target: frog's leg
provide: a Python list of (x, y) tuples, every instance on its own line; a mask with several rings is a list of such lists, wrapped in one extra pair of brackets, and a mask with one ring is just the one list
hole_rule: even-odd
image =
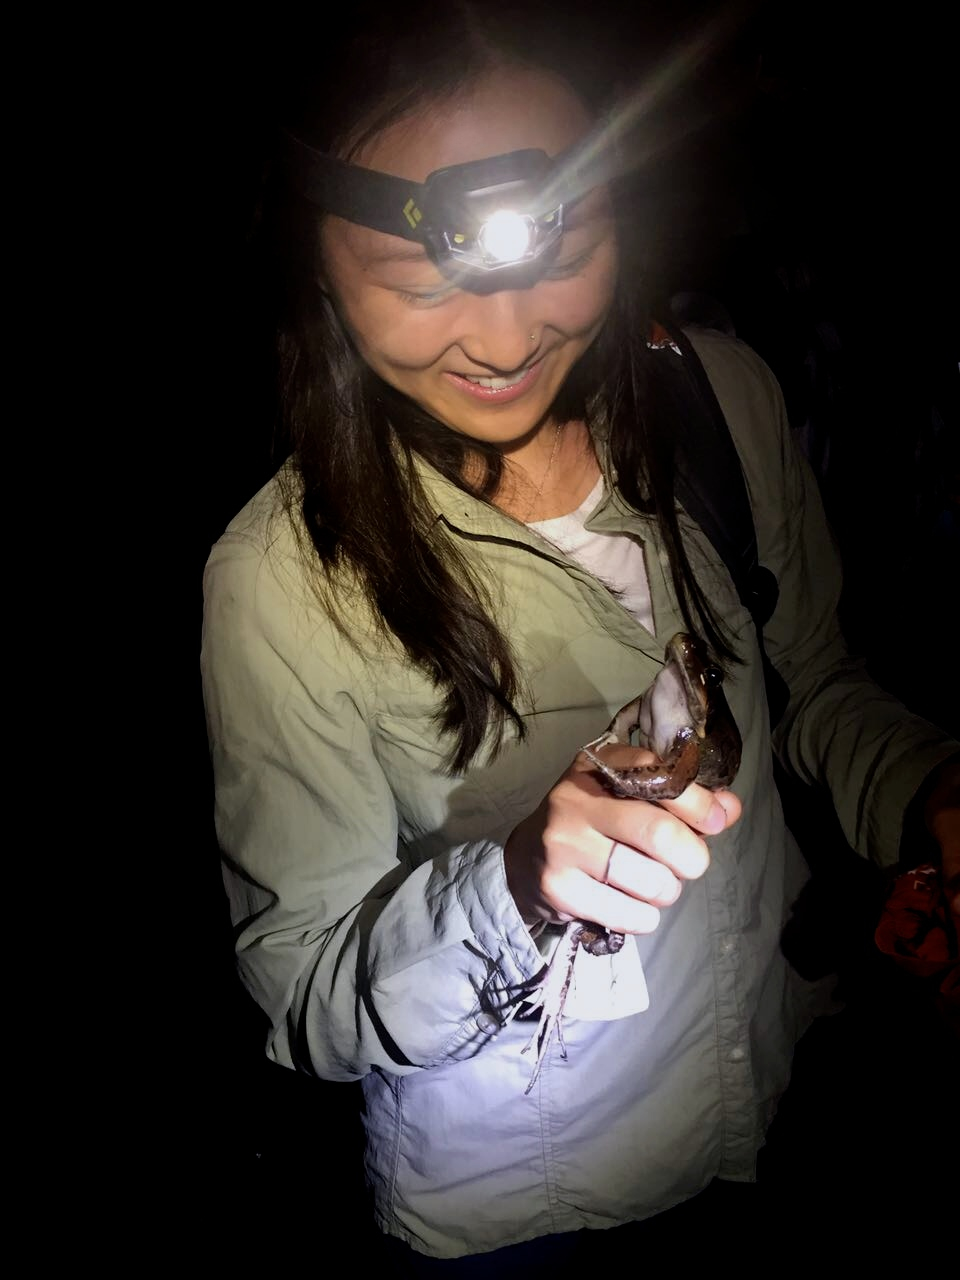
[(597, 738), (589, 742), (581, 749), (585, 751), (596, 751), (607, 745), (618, 744), (629, 744), (632, 732), (639, 726), (640, 711), (642, 700), (642, 695), (629, 703), (620, 710), (611, 722), (606, 731)]
[(536, 1046), (537, 1056), (533, 1073), (524, 1094), (529, 1093), (536, 1082), (552, 1038), (556, 1035), (562, 1058), (566, 1059), (567, 1055), (563, 1037), (563, 1011), (573, 974), (577, 949), (582, 946), (589, 954), (596, 956), (614, 955), (622, 949), (625, 939), (623, 934), (614, 933), (597, 924), (574, 920), (568, 924), (530, 1002), (534, 1007), (541, 1005), (541, 1017), (532, 1037), (521, 1052), (526, 1053)]
[(524, 1092), (529, 1095), (537, 1080), (551, 1040), (556, 1033), (562, 1058), (567, 1057), (562, 1030), (563, 1009), (572, 978), (576, 952), (581, 940), (581, 934), (586, 926), (580, 921), (574, 920), (568, 924), (539, 984), (536, 1001), (541, 1007), (540, 1020), (530, 1040), (521, 1052), (527, 1053), (536, 1046), (536, 1060), (531, 1078)]
[(595, 752), (595, 748), (616, 740), (609, 733), (581, 748), (582, 752), (601, 774), (614, 794), (620, 797), (656, 801), (677, 798), (696, 777), (701, 763), (699, 741), (694, 730), (685, 728), (679, 731), (670, 752), (661, 760), (656, 760), (647, 765), (618, 769), (607, 764)]

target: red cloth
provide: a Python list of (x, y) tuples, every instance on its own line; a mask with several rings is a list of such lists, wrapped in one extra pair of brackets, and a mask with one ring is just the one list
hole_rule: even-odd
[(908, 971), (920, 977), (942, 975), (938, 992), (942, 1009), (951, 1021), (960, 1015), (960, 958), (957, 935), (942, 888), (939, 870), (931, 864), (922, 864), (896, 878), (875, 933), (876, 946)]
[(958, 960), (956, 939), (941, 886), (938, 868), (929, 864), (923, 864), (897, 877), (876, 930), (875, 939), (881, 951), (892, 956), (907, 970), (920, 976), (931, 976), (956, 964)]

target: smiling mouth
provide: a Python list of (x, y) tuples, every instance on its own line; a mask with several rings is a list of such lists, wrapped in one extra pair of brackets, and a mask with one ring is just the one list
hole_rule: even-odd
[(445, 376), (464, 393), (478, 401), (485, 401), (489, 404), (505, 404), (525, 395), (538, 381), (545, 362), (542, 356), (516, 373), (504, 376), (494, 376), (448, 372)]
[(472, 383), (488, 389), (497, 390), (505, 389), (516, 385), (526, 377), (534, 366), (528, 366), (516, 374), (506, 377), (489, 377), (477, 375), (461, 374), (459, 376)]

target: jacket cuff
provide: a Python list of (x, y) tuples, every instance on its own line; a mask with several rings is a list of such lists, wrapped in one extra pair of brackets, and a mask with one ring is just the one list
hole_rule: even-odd
[(897, 866), (902, 853), (908, 861), (913, 857), (907, 843), (912, 830), (907, 821), (913, 802), (934, 770), (960, 751), (960, 744), (942, 739), (935, 743), (908, 743), (902, 753), (892, 760), (876, 784), (871, 801), (869, 827), (869, 845), (875, 861), (884, 867)]
[(948, 764), (956, 771), (960, 770), (960, 746), (955, 751), (933, 766), (908, 804), (904, 815), (899, 847), (900, 863), (908, 867), (929, 861), (939, 866), (941, 853), (940, 846), (927, 829), (924, 811), (934, 786), (939, 784), (940, 778), (936, 776), (942, 765)]
[(503, 847), (491, 842), (469, 845), (453, 856), (451, 867), (458, 900), (478, 944), (496, 966), (506, 988), (525, 986), (543, 967), (543, 958), (519, 912), (507, 884)]

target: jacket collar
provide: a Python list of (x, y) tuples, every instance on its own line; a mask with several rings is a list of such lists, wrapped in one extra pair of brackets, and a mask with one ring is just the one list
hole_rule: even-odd
[[(543, 541), (536, 533), (490, 504), (459, 488), (423, 459), (417, 456), (416, 465), (419, 479), (437, 518), (465, 534), (481, 537), (495, 537), (542, 549)], [(598, 460), (604, 479), (603, 495), (597, 507), (587, 520), (586, 528), (594, 532), (629, 532), (641, 536), (648, 521), (624, 502), (616, 487), (616, 475), (606, 445), (606, 434), (602, 429), (594, 434)]]

